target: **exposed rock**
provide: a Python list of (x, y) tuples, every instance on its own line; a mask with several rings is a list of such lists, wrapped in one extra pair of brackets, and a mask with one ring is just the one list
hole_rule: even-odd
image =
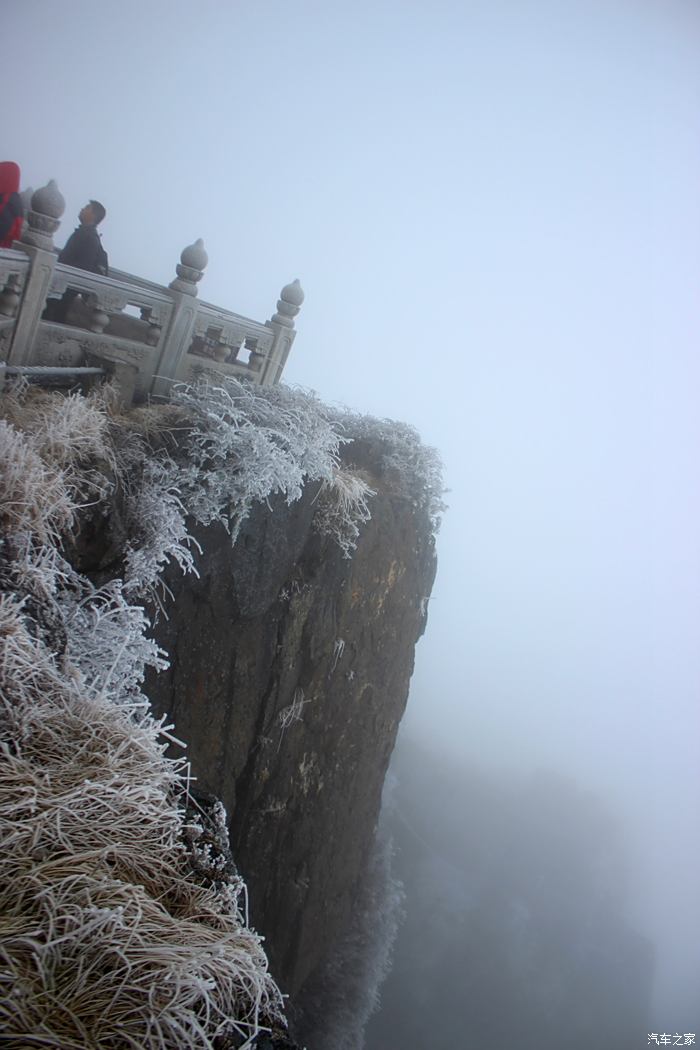
[(178, 737), (186, 741), (198, 787), (221, 798), (229, 814), (232, 852), (250, 891), (251, 922), (264, 934), (273, 974), (292, 999), (350, 922), (353, 901), (373, 839), (384, 777), (407, 698), (416, 642), (425, 627), (427, 602), (436, 569), (433, 537), (427, 515), (397, 493), (389, 477), (382, 477), (370, 447), (358, 462), (358, 448), (353, 445), (353, 462), (367, 471), (376, 494), (371, 503), (372, 519), (362, 530), (354, 558), (346, 560), (332, 538), (319, 536), (312, 528), (318, 486), (308, 486), (301, 500), (288, 506), (282, 500), (257, 505), (234, 546), (221, 526), (191, 529), (205, 552), (196, 559), (199, 578), (169, 573), (167, 582), (174, 596), (156, 629), (157, 640), (169, 654), (172, 667), (147, 681), (147, 690), (157, 713), (169, 712)]

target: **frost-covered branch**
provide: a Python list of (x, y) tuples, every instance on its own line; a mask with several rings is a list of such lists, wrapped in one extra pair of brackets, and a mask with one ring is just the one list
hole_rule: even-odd
[(185, 442), (186, 454), (178, 485), (186, 510), (202, 524), (219, 521), (224, 523), (235, 539), (254, 502), (281, 493), (289, 503), (299, 498), (305, 481), (330, 481), (337, 464), (341, 439), (316, 395), (280, 387), (264, 389), (230, 379), (219, 387), (203, 382), (190, 386), (175, 386), (172, 396), (176, 404), (184, 409), (192, 425)]

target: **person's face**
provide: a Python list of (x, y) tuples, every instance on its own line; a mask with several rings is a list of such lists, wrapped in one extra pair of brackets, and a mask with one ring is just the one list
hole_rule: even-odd
[(83, 207), (79, 213), (79, 221), (83, 224), (95, 224), (95, 218), (91, 205), (88, 204)]

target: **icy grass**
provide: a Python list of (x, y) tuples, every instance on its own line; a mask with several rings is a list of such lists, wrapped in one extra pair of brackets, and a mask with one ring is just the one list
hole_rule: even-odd
[(445, 490), (443, 482), (441, 459), (436, 449), (423, 444), (416, 429), (407, 423), (386, 418), (382, 419), (345, 410), (337, 410), (334, 415), (335, 424), (347, 442), (369, 442), (374, 450), (379, 450), (381, 468), (400, 496), (410, 505), (426, 514), (434, 534), (439, 531), (442, 515), (446, 509), (443, 497)]
[(376, 493), (359, 473), (349, 468), (339, 467), (334, 471), (331, 482), (324, 480), (318, 498), (318, 506), (314, 520), (314, 526), (320, 534), (334, 537), (346, 558), (350, 558), (357, 545), (361, 527), (371, 519), (369, 501)]
[(128, 606), (119, 589), (96, 592), (56, 555), (31, 547), (25, 538), (6, 537), (0, 603), (0, 754), (0, 1028), (21, 1046), (211, 1048), (217, 1036), (228, 1035), (240, 1046), (283, 1012), (281, 996), (269, 974), (260, 940), (246, 925), (237, 902), (243, 886), (238, 880), (206, 881), (194, 880), (184, 840), (186, 778), (182, 763), (164, 756), (169, 728), (152, 718), (140, 688), (145, 664), (163, 667), (163, 656), (144, 635), (143, 611)]
[[(139, 410), (119, 418), (111, 390), (85, 398), (76, 394), (66, 397), (28, 390), (26, 386), (4, 396), (0, 412), (0, 454), (6, 470), (0, 481), (0, 524), (14, 532), (31, 531), (41, 542), (56, 544), (74, 525), (79, 508), (101, 500), (115, 483), (124, 491), (124, 589), (128, 597), (163, 604), (167, 594), (161, 574), (171, 560), (186, 572), (194, 570), (193, 541), (186, 528), (187, 516), (203, 525), (222, 522), (235, 542), (242, 524), (255, 503), (280, 493), (289, 504), (300, 498), (305, 483), (321, 482), (313, 525), (319, 533), (333, 537), (347, 558), (352, 555), (363, 526), (370, 519), (373, 490), (359, 471), (340, 462), (341, 445), (365, 440), (380, 451), (380, 469), (406, 503), (427, 514), (432, 530), (437, 532), (444, 507), (441, 465), (437, 451), (422, 444), (418, 433), (409, 424), (357, 414), (324, 405), (313, 392), (279, 386), (265, 389), (222, 377), (221, 386), (206, 382), (174, 386), (171, 405)], [(164, 433), (174, 435), (171, 455), (162, 444), (156, 451), (152, 437)], [(38, 488), (45, 496), (40, 502), (31, 496)]]
[[(0, 596), (0, 1025), (5, 1045), (18, 1047), (113, 1048), (247, 1047), (264, 1027), (283, 1020), (283, 998), (269, 974), (260, 939), (247, 925), (239, 903), (246, 893), (238, 877), (199, 877), (193, 872), (186, 825), (187, 778), (185, 765), (164, 755), (170, 729), (152, 718), (142, 687), (145, 666), (165, 667), (164, 655), (146, 635), (148, 624), (144, 610), (128, 603), (121, 580), (99, 591), (64, 560), (59, 546), (85, 504), (97, 499), (120, 469), (118, 450), (109, 440), (110, 421), (105, 404), (20, 392), (6, 401), (2, 422)], [(75, 444), (61, 415), (62, 406), (76, 427)], [(167, 536), (161, 546), (182, 544), (182, 532)]]
[[(246, 896), (243, 883), (212, 868), (208, 878), (193, 866), (185, 763), (165, 756), (170, 728), (153, 719), (142, 689), (145, 667), (166, 667), (165, 656), (147, 636), (148, 618), (134, 600), (167, 600), (161, 574), (168, 561), (195, 570), (186, 515), (201, 523), (223, 522), (234, 540), (253, 503), (280, 492), (289, 503), (300, 497), (305, 481), (320, 481), (315, 527), (333, 536), (349, 555), (369, 514), (370, 487), (357, 473), (340, 466), (339, 446), (357, 436), (372, 436), (368, 419), (330, 411), (312, 394), (279, 387), (266, 391), (231, 382), (175, 388), (174, 406), (119, 415), (109, 391), (90, 397), (55, 395), (18, 387), (0, 402), (0, 982), (0, 1025), (9, 1046), (76, 1048), (206, 1048), (249, 1045), (264, 1026), (282, 1020), (282, 997), (267, 971), (266, 955), (238, 904)], [(62, 547), (86, 509), (118, 491), (121, 495), (123, 577), (98, 590), (63, 558)], [(403, 493), (436, 518), (435, 464), (410, 428), (374, 421), (387, 469), (397, 472)]]

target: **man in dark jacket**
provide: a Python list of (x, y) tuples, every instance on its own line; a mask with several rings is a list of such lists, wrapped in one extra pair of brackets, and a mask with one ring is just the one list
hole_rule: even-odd
[(88, 204), (82, 208), (79, 214), (79, 220), (80, 224), (69, 238), (64, 247), (58, 256), (58, 261), (77, 268), (105, 275), (107, 271), (106, 254), (102, 246), (100, 236), (97, 232), (97, 226), (105, 216), (106, 210), (100, 202), (91, 199)]
[[(100, 236), (97, 231), (97, 226), (106, 215), (106, 210), (102, 204), (95, 200), (91, 200), (81, 210), (78, 217), (80, 224), (69, 238), (64, 247), (58, 254), (58, 262), (80, 269), (106, 276), (108, 275), (108, 257), (102, 245)], [(62, 323), (66, 323), (68, 310), (79, 294), (75, 289), (68, 288), (61, 299), (49, 299), (43, 314), (43, 319)]]

